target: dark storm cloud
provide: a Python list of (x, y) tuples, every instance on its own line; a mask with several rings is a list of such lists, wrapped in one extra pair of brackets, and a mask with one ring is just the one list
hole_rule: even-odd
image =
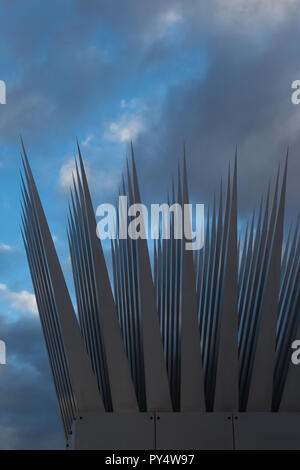
[[(189, 159), (191, 187), (195, 198), (204, 200), (211, 199), (212, 192), (217, 189), (221, 175), (226, 177), (228, 161), (234, 157), (235, 145), (238, 145), (240, 185), (240, 207), (242, 211), (248, 210), (259, 200), (259, 193), (265, 190), (269, 177), (274, 178), (279, 162), (283, 162), (288, 144), (290, 147), (288, 209), (296, 214), (298, 210), (299, 193), (300, 149), (300, 108), (291, 103), (291, 82), (300, 77), (299, 54), (294, 44), (298, 29), (298, 18), (290, 18), (278, 26), (275, 33), (265, 41), (258, 36), (264, 33), (258, 30), (256, 39), (240, 30), (226, 29), (216, 31), (215, 37), (211, 31), (207, 37), (206, 44), (207, 52), (211, 62), (205, 77), (201, 77), (185, 80), (170, 89), (164, 102), (159, 116), (154, 116), (152, 124), (139, 137), (136, 144), (137, 158), (145, 176), (143, 188), (148, 199), (157, 187), (165, 186), (167, 174), (171, 171), (176, 174), (177, 161), (182, 152), (183, 142), (186, 142)], [(191, 30), (186, 36), (186, 42), (190, 43), (197, 38), (197, 32)]]
[[(147, 103), (148, 107), (145, 130), (136, 141), (137, 158), (145, 176), (144, 194), (147, 199), (154, 196), (155, 188), (167, 188), (168, 182), (166, 176), (172, 169), (176, 173), (177, 159), (182, 152), (183, 142), (186, 142), (190, 164), (191, 183), (195, 197), (206, 201), (217, 187), (221, 176), (225, 177), (229, 160), (233, 157), (235, 146), (238, 144), (240, 184), (240, 208), (244, 213), (258, 201), (258, 194), (266, 188), (269, 178), (274, 178), (278, 163), (283, 161), (288, 144), (290, 152), (288, 206), (290, 211), (296, 211), (298, 202), (299, 140), (300, 108), (291, 104), (291, 83), (300, 76), (300, 65), (295, 40), (298, 30), (299, 14), (293, 2), (247, 2), (239, 9), (236, 2), (229, 2), (227, 10), (222, 2), (215, 0), (204, 7), (201, 2), (164, 1), (144, 2), (133, 0), (126, 2), (106, 2), (78, 0), (76, 13), (81, 19), (81, 31), (83, 42), (94, 31), (104, 30), (117, 45), (119, 61), (110, 65), (106, 75), (114, 80), (121, 73), (124, 81), (130, 81), (138, 71), (144, 72), (154, 66), (161, 67), (172, 57), (176, 60), (179, 49), (186, 50), (186, 55), (194, 54), (196, 60), (200, 50), (204, 49), (209, 59), (208, 70), (203, 74), (182, 80), (170, 88), (164, 101), (158, 106), (151, 106), (151, 101)], [(167, 11), (176, 11), (181, 17), (179, 35), (181, 41), (173, 43), (166, 41), (163, 32), (167, 25), (159, 21)], [(91, 86), (84, 96), (84, 101), (90, 102), (88, 94), (94, 95), (94, 107), (98, 107), (102, 96)], [(75, 20), (69, 30), (74, 32), (78, 24)], [(116, 81), (111, 84), (112, 90), (120, 84)]]
[[(139, 65), (150, 46), (141, 37), (146, 33), (151, 36), (151, 28), (156, 28), (156, 21), (163, 7), (160, 1), (142, 3), (137, 1), (93, 2), (76, 2), (66, 1), (40, 2), (30, 0), (25, 7), (21, 1), (4, 3), (3, 8), (6, 20), (1, 28), (1, 57), (4, 72), (1, 78), (7, 82), (7, 104), (0, 114), (0, 136), (3, 142), (15, 142), (20, 133), (37, 141), (54, 138), (58, 140), (70, 135), (80, 133), (85, 117), (95, 112), (95, 119), (100, 119), (108, 101), (129, 79), (136, 76), (137, 71), (144, 72)], [(143, 70), (148, 65), (143, 62)]]
[(104, 46), (103, 52), (92, 47), (93, 29), (81, 28), (81, 20), (68, 1), (63, 7), (60, 2), (52, 2), (45, 5), (38, 2), (29, 2), (30, 15), (26, 15), (20, 19), (15, 11), (16, 5), (8, 5), (6, 14), (8, 25), (0, 33), (8, 47), (7, 55), (9, 63), (14, 61), (15, 67), (14, 74), (7, 73), (7, 77), (3, 77), (7, 83), (7, 104), (0, 116), (0, 134), (3, 140), (11, 139), (15, 140), (19, 133), (34, 135), (36, 139), (57, 136), (65, 136), (68, 131), (76, 125), (78, 119), (98, 101), (108, 97), (115, 80), (110, 62), (106, 60)]
[(152, 63), (159, 62), (173, 53), (172, 49), (159, 39), (166, 26), (160, 20), (161, 14), (183, 3), (178, 1), (171, 2), (167, 1), (140, 2), (136, 0), (107, 2), (99, 1), (65, 1), (41, 2), (29, 0), (25, 6), (20, 0), (13, 3), (6, 1), (2, 6), (6, 21), (2, 25), (0, 34), (1, 42), (0, 51), (3, 70), (1, 78), (7, 82), (7, 102), (5, 110), (0, 109), (0, 135), (2, 142), (15, 142), (20, 133), (33, 138), (35, 142), (63, 138), (80, 133), (86, 116), (90, 116), (94, 112), (96, 121), (102, 117), (109, 99), (121, 90), (124, 85), (142, 75)]
[(41, 449), (62, 448), (64, 441), (56, 400), (41, 330), (38, 318), (33, 316), (25, 316), (13, 320), (0, 315), (0, 339), (5, 341), (7, 350), (7, 365), (0, 365), (0, 378), (1, 382), (0, 393), (1, 414), (0, 419), (0, 449)]

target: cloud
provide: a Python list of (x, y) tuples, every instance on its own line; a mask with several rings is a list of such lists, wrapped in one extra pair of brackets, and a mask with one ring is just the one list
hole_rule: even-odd
[(18, 292), (16, 292), (9, 290), (6, 284), (0, 284), (0, 293), (3, 299), (10, 303), (11, 307), (21, 312), (28, 313), (28, 312), (34, 315), (38, 315), (38, 311), (35, 296), (31, 293), (26, 290), (22, 290)]
[(289, 14), (292, 8), (296, 5), (297, 1), (295, 0), (222, 0), (217, 0), (216, 5), (216, 10), (218, 13), (219, 17), (225, 17), (232, 20), (235, 19), (241, 20), (250, 19), (253, 21), (257, 21), (259, 19), (271, 19), (277, 21), (283, 21)]
[[(300, 75), (299, 61), (293, 44), (298, 30), (298, 21), (290, 13), (288, 21), (280, 23), (274, 30), (269, 30), (267, 39), (253, 33), (250, 38), (232, 25), (217, 28), (216, 19), (211, 32), (205, 30), (205, 45), (209, 59), (208, 67), (203, 75), (184, 78), (169, 88), (157, 111), (148, 114), (148, 121), (134, 143), (143, 196), (150, 202), (155, 193), (165, 197), (161, 190), (169, 184), (166, 177), (170, 172), (176, 177), (177, 161), (182, 155), (183, 144), (186, 143), (192, 197), (199, 202), (208, 203), (217, 189), (221, 178), (226, 176), (228, 162), (233, 159), (236, 143), (238, 147), (239, 196), (239, 210), (242, 215), (249, 213), (258, 202), (261, 193), (265, 191), (270, 177), (274, 179), (279, 162), (283, 162), (288, 145), (290, 145), (287, 204), (288, 217), (298, 212), (299, 198), (298, 176), (300, 171), (300, 161), (298, 157), (300, 142), (299, 132), (300, 108), (291, 104), (291, 82)], [(184, 40), (187, 50), (196, 40), (198, 34), (190, 21)]]
[(177, 11), (173, 9), (171, 9), (161, 14), (160, 19), (163, 23), (168, 24), (175, 24), (179, 22), (183, 19), (182, 14)]
[(121, 100), (120, 106), (122, 109), (127, 108), (128, 109), (136, 108), (137, 104), (137, 100), (138, 99), (134, 98), (128, 101), (124, 99)]
[(0, 323), (1, 339), (5, 341), (7, 352), (7, 364), (1, 366), (1, 376), (0, 399), (1, 406), (0, 421), (0, 449), (64, 449), (64, 437), (47, 355), (40, 323), (37, 316), (21, 316), (13, 321), (0, 313)]
[(106, 132), (105, 137), (110, 140), (123, 143), (127, 143), (137, 138), (139, 134), (143, 131), (144, 127), (144, 120), (145, 106), (141, 103), (135, 98), (128, 101), (121, 99), (120, 107), (123, 111), (125, 108), (125, 112), (119, 113), (117, 119), (109, 123), (108, 128)]
[(76, 178), (76, 170), (74, 160), (74, 158), (70, 158), (66, 163), (61, 166), (59, 173), (59, 184), (60, 188), (64, 190), (68, 190), (73, 187), (73, 177)]
[(13, 250), (13, 248), (9, 245), (2, 243), (0, 243), (0, 251), (1, 253), (5, 253), (12, 252)]
[(93, 137), (92, 135), (88, 135), (81, 143), (81, 145), (85, 147), (88, 146), (91, 141), (92, 141)]
[[(126, 1), (126, 8), (122, 8), (124, 2), (117, 0), (110, 5), (100, 0), (87, 2), (78, 0), (61, 8), (61, 2), (55, 0), (49, 5), (38, 5), (32, 0), (28, 0), (29, 15), (24, 15), (21, 24), (17, 12), (20, 5), (5, 3), (7, 24), (2, 29), (7, 52), (1, 56), (8, 92), (5, 113), (0, 114), (0, 133), (2, 142), (15, 141), (19, 132), (23, 132), (36, 142), (49, 137), (63, 139), (81, 129), (87, 114), (106, 107), (110, 99), (118, 94), (127, 80), (134, 83), (135, 77), (146, 74), (151, 61), (143, 61), (153, 46), (168, 58), (180, 50), (177, 43), (166, 49), (162, 35), (174, 26), (181, 24), (180, 34), (176, 35), (178, 42), (183, 41), (192, 33), (194, 45), (202, 46), (201, 39), (207, 34), (217, 34), (220, 20), (228, 19), (229, 27), (241, 30), (244, 26), (244, 18), (251, 18), (251, 25), (255, 25), (258, 13), (263, 11), (263, 19), (275, 17), (288, 20), (297, 2), (293, 0), (213, 0), (209, 2), (190, 1), (183, 4), (181, 0), (167, 1), (154, 0), (148, 3), (132, 0)], [(153, 39), (149, 42), (141, 40), (146, 36)], [(260, 30), (264, 31), (264, 23), (260, 21)], [(66, 28), (69, 40), (65, 40)], [(184, 49), (189, 53), (189, 47)]]
[(123, 115), (117, 122), (111, 122), (109, 125), (109, 130), (108, 137), (113, 141), (125, 142), (129, 142), (137, 137), (143, 128), (141, 121), (136, 117)]
[[(85, 159), (85, 170), (89, 183), (89, 185), (92, 191), (96, 190), (104, 196), (109, 193), (117, 189), (120, 178), (120, 169), (118, 168), (108, 167), (107, 169), (98, 166), (98, 161), (91, 159), (88, 163)], [(73, 174), (76, 182), (76, 170), (74, 160), (74, 158), (69, 160), (60, 168), (59, 175), (59, 188), (64, 192), (69, 191), (73, 186)]]

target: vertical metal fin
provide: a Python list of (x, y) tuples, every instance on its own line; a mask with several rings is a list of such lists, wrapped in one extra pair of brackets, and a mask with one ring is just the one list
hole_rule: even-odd
[[(172, 407), (166, 367), (163, 351), (162, 341), (160, 333), (158, 314), (156, 309), (155, 294), (152, 277), (147, 242), (145, 239), (138, 238), (137, 243), (138, 267), (139, 291), (139, 299), (141, 311), (145, 376), (147, 407), (147, 411), (171, 411)], [(140, 194), (134, 157), (133, 149), (131, 146), (133, 183), (135, 202), (141, 204), (141, 199)]]
[[(204, 389), (202, 367), (202, 356), (200, 342), (200, 335), (197, 318), (197, 303), (195, 274), (193, 256), (193, 252), (185, 249), (186, 238), (183, 236), (182, 251), (182, 283), (181, 287), (182, 291), (181, 300), (181, 411), (205, 411)], [(189, 204), (186, 159), (184, 154), (183, 171), (183, 204)], [(183, 215), (189, 219), (185, 223), (191, 227), (190, 213), (186, 210)]]
[(229, 226), (226, 243), (224, 269), (224, 279), (222, 289), (222, 302), (220, 314), (220, 337), (218, 351), (218, 358), (214, 407), (214, 411), (237, 411), (239, 403), (238, 392), (238, 291), (238, 263), (237, 240), (237, 155), (235, 161), (232, 189)]
[(286, 187), (288, 155), (287, 155), (285, 166), (278, 210), (273, 234), (272, 235), (270, 249), (271, 250), (267, 268), (265, 283), (262, 295), (263, 295), (260, 316), (260, 321), (250, 388), (247, 411), (271, 411), (273, 388), (273, 379), (275, 359), (276, 333), (276, 326), (278, 311), (278, 301), (280, 282), (280, 272), (283, 234), (284, 214)]
[(77, 407), (80, 414), (85, 411), (94, 410), (102, 411), (104, 410), (102, 401), (83, 341), (63, 275), (56, 252), (51, 234), (46, 219), (28, 161), (23, 142), (24, 165), (27, 184), (32, 203), (35, 208), (37, 220), (39, 224), (40, 234), (44, 249), (48, 267), (48, 273), (55, 300), (63, 340), (70, 369), (70, 375), (76, 400)]
[(90, 246), (91, 255), (90, 257), (91, 269), (94, 280), (95, 292), (98, 308), (98, 313), (101, 318), (108, 373), (113, 407), (114, 411), (132, 411), (137, 410), (137, 403), (128, 362), (123, 344), (122, 336), (116, 309), (101, 243), (96, 234), (96, 221), (91, 199), (80, 149), (78, 144), (78, 150), (83, 191), (81, 205), (85, 207), (86, 225), (87, 236)]

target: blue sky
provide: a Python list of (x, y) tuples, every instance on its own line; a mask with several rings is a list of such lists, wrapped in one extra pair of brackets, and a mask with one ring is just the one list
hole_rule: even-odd
[(239, 153), (240, 198), (239, 207), (241, 220), (246, 220), (285, 155), (286, 149), (290, 144), (289, 189), (287, 203), (287, 220), (294, 220), (298, 211), (299, 190), (300, 108), (291, 104), (291, 82), (300, 78), (298, 38), (299, 8), (295, 0), (213, 0), (209, 2), (174, 0), (114, 0), (14, 1), (2, 0), (0, 6), (0, 78), (7, 84), (7, 105), (0, 105), (0, 212), (2, 220), (0, 234), (0, 338), (7, 342), (8, 364), (0, 367), (0, 448), (50, 448), (63, 446), (62, 432), (28, 269), (19, 229), (20, 219), (19, 189), (20, 147), (19, 136), (22, 134), (62, 264), (71, 290), (72, 286), (69, 256), (65, 231), (69, 188), (73, 167), (73, 157), (78, 136), (86, 165), (95, 204), (115, 201), (130, 140), (134, 143), (143, 197), (148, 202), (162, 200), (170, 186), (170, 174), (175, 174), (185, 141), (187, 146), (189, 170), (193, 201), (208, 203), (218, 186), (237, 145)]

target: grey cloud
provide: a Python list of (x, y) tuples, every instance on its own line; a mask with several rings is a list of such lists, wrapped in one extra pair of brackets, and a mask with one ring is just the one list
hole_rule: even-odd
[(140, 135), (136, 143), (136, 150), (139, 167), (143, 169), (143, 188), (147, 199), (155, 192), (155, 187), (165, 186), (166, 177), (171, 169), (175, 175), (178, 158), (182, 155), (183, 142), (186, 141), (190, 165), (191, 185), (194, 197), (207, 201), (218, 186), (221, 175), (226, 177), (227, 164), (234, 154), (236, 144), (238, 144), (240, 184), (240, 206), (242, 211), (248, 211), (259, 198), (259, 193), (266, 188), (269, 177), (274, 177), (278, 163), (284, 159), (287, 147), (290, 146), (289, 185), (288, 202), (290, 211), (298, 210), (299, 189), (298, 178), (300, 168), (299, 157), (299, 133), (297, 124), (300, 120), (300, 108), (291, 104), (291, 82), (300, 75), (296, 49), (293, 45), (298, 29), (297, 21), (290, 17), (276, 32), (264, 48), (258, 48), (256, 43), (235, 31), (227, 30), (210, 37), (206, 44), (211, 63), (204, 79), (202, 77), (185, 80), (170, 89), (163, 104), (161, 114), (152, 118), (152, 123), (146, 131)]
[(7, 365), (0, 365), (0, 375), (1, 379), (0, 396), (1, 409), (0, 420), (0, 449), (40, 449), (63, 448), (64, 440), (54, 391), (40, 325), (38, 318), (21, 316), (18, 320), (10, 320), (0, 315), (0, 338), (6, 342), (7, 352)]

